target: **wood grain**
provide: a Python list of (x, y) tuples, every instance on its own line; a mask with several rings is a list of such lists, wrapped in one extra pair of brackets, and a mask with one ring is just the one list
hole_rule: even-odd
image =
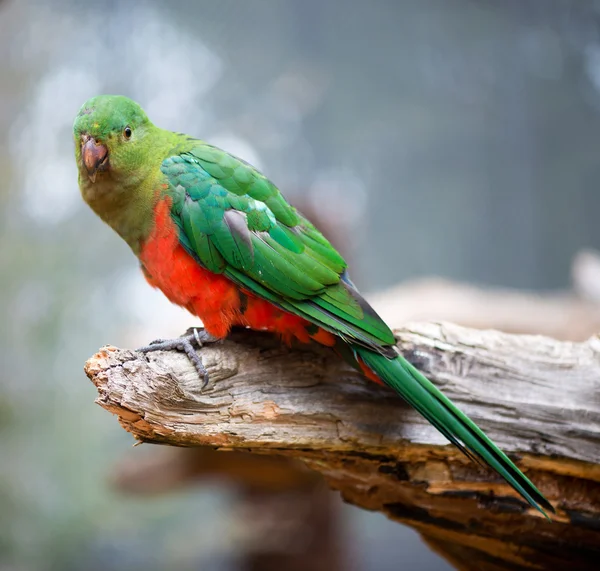
[(211, 375), (211, 386), (202, 393), (196, 373), (183, 355), (173, 353), (140, 354), (107, 346), (86, 363), (86, 372), (99, 391), (97, 403), (118, 416), (121, 425), (139, 440), (181, 446), (203, 446), (293, 457), (320, 473), (347, 501), (416, 527), (434, 548), (463, 569), (562, 569), (595, 568), (600, 552), (600, 340), (596, 336), (583, 343), (563, 342), (544, 337), (475, 330), (449, 324), (417, 322), (396, 331), (399, 348), (502, 447), (534, 481), (558, 510), (553, 522), (546, 521), (489, 472), (469, 461), (389, 390), (366, 381), (327, 350), (317, 347), (284, 348), (270, 335), (239, 331), (226, 341), (203, 348), (200, 353)]

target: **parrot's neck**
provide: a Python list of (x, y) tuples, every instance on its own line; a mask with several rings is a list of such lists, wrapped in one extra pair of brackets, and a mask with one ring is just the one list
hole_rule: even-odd
[(98, 216), (118, 233), (128, 244), (136, 255), (139, 255), (142, 244), (151, 231), (153, 220), (153, 209), (159, 195), (160, 183), (155, 184), (150, 178), (132, 183), (115, 182), (108, 175), (93, 183), (84, 175), (80, 174), (80, 186), (83, 197)]
[(82, 165), (79, 172), (79, 185), (84, 199), (99, 217), (110, 226), (128, 243), (135, 255), (139, 256), (143, 244), (153, 228), (154, 208), (159, 198), (168, 191), (160, 166), (165, 157), (179, 150), (181, 136), (155, 127), (156, 135), (153, 139), (153, 144), (146, 154), (146, 160), (120, 172), (110, 170), (98, 172), (94, 183), (90, 180)]

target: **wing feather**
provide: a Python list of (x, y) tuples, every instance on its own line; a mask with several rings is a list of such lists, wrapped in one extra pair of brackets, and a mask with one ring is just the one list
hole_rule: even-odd
[(352, 343), (357, 343), (385, 354), (395, 342), (392, 332), (360, 295), (347, 277), (346, 262), (320, 232), (288, 203), (274, 185), (253, 167), (219, 149), (198, 141), (192, 150), (166, 159), (161, 167), (174, 197), (172, 215), (180, 230), (180, 242), (201, 264), (211, 271), (224, 274), (244, 288), (289, 312), (297, 314)]

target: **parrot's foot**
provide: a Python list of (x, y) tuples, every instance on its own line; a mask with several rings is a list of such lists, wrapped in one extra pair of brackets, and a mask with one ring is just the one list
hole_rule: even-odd
[(218, 338), (211, 335), (203, 329), (192, 328), (190, 333), (178, 338), (166, 340), (162, 339), (158, 339), (153, 341), (148, 345), (142, 347), (136, 350), (145, 353), (156, 351), (168, 351), (175, 350), (184, 352), (195, 367), (203, 382), (202, 389), (207, 387), (209, 380), (209, 375), (200, 357), (197, 353), (194, 346), (198, 348), (202, 348), (204, 344), (218, 341)]

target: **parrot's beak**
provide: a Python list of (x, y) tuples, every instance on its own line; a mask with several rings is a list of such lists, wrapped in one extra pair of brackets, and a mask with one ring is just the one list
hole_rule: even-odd
[(93, 184), (96, 178), (97, 172), (106, 168), (108, 161), (108, 150), (106, 146), (98, 143), (93, 137), (87, 136), (83, 138), (81, 151), (83, 163), (88, 173), (88, 177)]

